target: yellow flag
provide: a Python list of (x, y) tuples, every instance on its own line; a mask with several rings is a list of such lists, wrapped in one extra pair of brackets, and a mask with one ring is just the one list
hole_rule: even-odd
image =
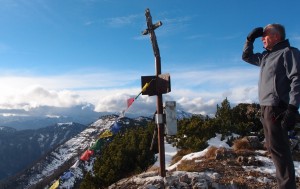
[(142, 91), (143, 92), (145, 92), (146, 88), (147, 89), (149, 85), (149, 83), (147, 83), (143, 86)]
[(112, 136), (113, 134), (111, 131), (107, 130), (106, 131), (102, 133), (99, 137), (100, 138), (104, 138)]
[(57, 188), (59, 185), (59, 180), (57, 180), (57, 181), (53, 183), (53, 185), (48, 189), (57, 189)]

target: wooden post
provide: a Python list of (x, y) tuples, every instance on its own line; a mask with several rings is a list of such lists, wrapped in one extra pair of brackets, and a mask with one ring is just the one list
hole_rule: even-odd
[[(164, 177), (166, 176), (165, 163), (165, 158), (164, 137), (164, 131), (163, 110), (163, 103), (162, 94), (158, 92), (157, 97), (157, 102), (156, 106), (157, 106), (156, 122), (158, 130), (158, 141), (160, 168), (160, 176)], [(161, 73), (161, 61), (160, 54), (154, 30), (163, 24), (160, 21), (157, 23), (153, 25), (152, 22), (152, 18), (149, 9), (146, 9), (145, 13), (147, 25), (147, 29), (141, 34), (145, 35), (149, 34), (152, 45), (155, 58), (156, 75), (156, 79)]]

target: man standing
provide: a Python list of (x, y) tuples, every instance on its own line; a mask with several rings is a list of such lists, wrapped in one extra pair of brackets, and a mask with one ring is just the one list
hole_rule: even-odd
[[(289, 41), (285, 37), (285, 27), (279, 24), (268, 24), (265, 28), (259, 27), (250, 32), (245, 43), (243, 51), (242, 59), (249, 63), (260, 67), (260, 74), (258, 90), (259, 94), (259, 100), (261, 108), (261, 121), (263, 125), (265, 138), (265, 145), (271, 156), (276, 168), (276, 176), (279, 188), (282, 189), (296, 189), (295, 174), (294, 166), (288, 140), (288, 131), (294, 128), (300, 102), (300, 53), (298, 49), (290, 46)], [(256, 38), (262, 37), (263, 46), (266, 50), (261, 53), (253, 53), (253, 44)]]

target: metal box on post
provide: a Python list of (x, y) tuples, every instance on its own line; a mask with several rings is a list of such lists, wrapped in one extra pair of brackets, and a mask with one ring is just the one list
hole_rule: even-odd
[(176, 105), (176, 101), (166, 101), (165, 104), (165, 108), (164, 108), (166, 120), (165, 127), (165, 131), (166, 135), (176, 135), (177, 133), (177, 120)]
[(168, 73), (164, 74), (161, 74), (156, 77), (157, 76), (141, 76), (141, 85), (142, 89), (148, 82), (148, 87), (144, 90), (142, 91), (142, 95), (147, 95), (152, 96), (160, 94), (165, 94), (171, 92), (171, 81), (170, 74)]

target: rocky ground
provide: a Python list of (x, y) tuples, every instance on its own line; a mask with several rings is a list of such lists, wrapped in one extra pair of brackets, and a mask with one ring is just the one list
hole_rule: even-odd
[[(237, 142), (235, 144), (232, 149), (220, 148), (213, 147), (209, 148), (204, 156), (189, 160), (181, 160), (174, 170), (168, 170), (165, 178), (159, 177), (158, 168), (152, 168), (145, 173), (121, 180), (108, 188), (112, 189), (138, 189), (164, 189), (162, 188), (171, 189), (277, 189), (276, 180), (274, 174), (270, 174), (252, 169), (247, 169), (247, 167), (259, 167), (266, 163), (257, 158), (257, 156), (264, 157), (270, 157), (263, 149), (260, 143), (244, 138)], [(299, 152), (293, 152), (294, 160), (299, 162)], [(297, 177), (297, 187), (300, 188), (300, 181)]]

